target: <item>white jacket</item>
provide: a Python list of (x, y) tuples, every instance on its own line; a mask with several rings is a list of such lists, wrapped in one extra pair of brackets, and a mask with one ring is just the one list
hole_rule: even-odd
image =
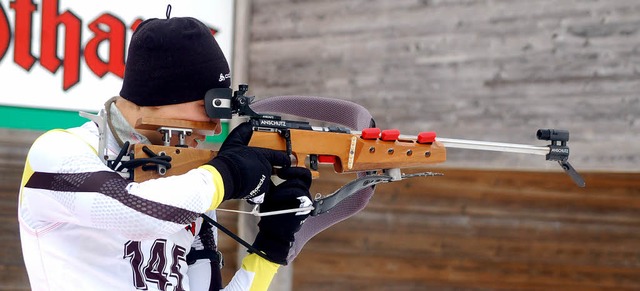
[[(99, 138), (97, 125), (89, 121), (82, 126), (66, 130), (53, 130), (44, 134), (35, 141), (28, 154), (20, 190), (19, 215), (22, 250), (32, 290), (208, 290), (211, 271), (208, 263), (197, 262), (190, 267), (185, 259), (196, 239), (203, 221), (199, 214), (205, 213), (215, 219), (214, 209), (222, 202), (223, 186), (214, 182), (217, 171), (211, 167), (201, 167), (184, 174), (135, 183), (125, 179), (104, 164), (97, 154)], [(265, 290), (279, 266), (254, 255), (248, 255), (243, 261), (243, 265), (225, 290)], [(111, 136), (108, 148), (113, 155), (120, 150)]]

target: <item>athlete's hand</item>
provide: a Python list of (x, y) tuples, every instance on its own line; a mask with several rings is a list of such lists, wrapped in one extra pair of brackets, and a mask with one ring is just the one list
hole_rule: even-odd
[(253, 131), (250, 123), (243, 123), (237, 127), (231, 132), (223, 143), (217, 155), (208, 163), (217, 169), (220, 174), (221, 174), (224, 186), (224, 200), (233, 199), (250, 199), (258, 197), (268, 192), (270, 184), (270, 178), (273, 166), (289, 167), (291, 162), (289, 156), (283, 152), (268, 149), (251, 147), (247, 146), (251, 138)]
[[(294, 234), (299, 230), (311, 211), (308, 210), (296, 212), (266, 216), (262, 216), (258, 224), (259, 230), (253, 245), (258, 250), (264, 252), (271, 261), (282, 265), (286, 265), (289, 250), (295, 239)], [(300, 167), (289, 167), (278, 172), (278, 176), (286, 181), (276, 186), (272, 186), (271, 190), (265, 196), (264, 201), (260, 206), (260, 211), (265, 212), (297, 208), (311, 206), (311, 197), (309, 191), (312, 180), (311, 174), (308, 169)]]

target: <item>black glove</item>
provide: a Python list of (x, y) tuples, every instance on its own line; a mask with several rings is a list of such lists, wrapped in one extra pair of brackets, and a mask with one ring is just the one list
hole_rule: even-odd
[[(310, 214), (310, 210), (267, 216), (262, 216), (258, 224), (259, 230), (253, 245), (258, 250), (264, 252), (271, 261), (286, 266), (288, 253), (294, 241), (294, 235), (301, 227), (303, 223)], [(289, 167), (278, 172), (278, 176), (286, 181), (272, 188), (270, 192), (265, 195), (264, 201), (260, 206), (260, 211), (265, 212), (311, 206), (311, 197), (309, 191), (312, 179), (309, 169), (298, 167)]]
[(268, 192), (273, 166), (289, 167), (291, 162), (289, 156), (284, 152), (261, 148), (251, 147), (247, 146), (251, 138), (253, 131), (250, 123), (243, 123), (237, 127), (231, 132), (223, 143), (217, 155), (208, 163), (217, 169), (220, 174), (221, 174), (224, 186), (224, 200), (235, 199), (250, 199)]

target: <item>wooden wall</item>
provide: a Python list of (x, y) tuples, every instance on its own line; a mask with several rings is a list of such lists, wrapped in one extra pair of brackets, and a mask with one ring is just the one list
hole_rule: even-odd
[[(640, 173), (584, 173), (588, 188), (577, 188), (564, 173), (542, 172), (435, 168), (445, 174), (441, 177), (417, 178), (379, 186), (366, 209), (357, 215), (332, 227), (311, 240), (294, 263), (294, 290), (640, 290), (640, 210)], [(325, 176), (323, 182), (316, 190), (326, 193), (345, 183), (348, 178), (341, 175)]]
[(28, 290), (28, 280), (22, 257), (19, 236), (19, 230), (17, 213), (18, 197), (18, 192), (26, 155), (30, 145), (40, 133), (33, 131), (17, 131), (0, 129), (0, 246), (2, 250), (0, 253), (0, 290)]
[[(616, 171), (640, 171), (640, 80), (638, 39), (640, 26), (640, 2), (633, 0), (396, 0), (295, 1), (289, 0), (252, 0), (252, 6), (248, 64), (250, 91), (258, 97), (281, 95), (316, 95), (352, 100), (369, 108), (381, 128), (398, 128), (406, 134), (434, 130), (442, 137), (538, 144), (534, 135), (538, 128), (563, 128), (571, 131), (572, 159), (577, 168)], [(448, 164), (462, 167), (539, 169), (546, 166), (535, 158), (516, 155), (498, 155), (461, 151), (451, 152)]]
[(294, 290), (639, 290), (640, 266), (637, 245), (640, 156), (640, 85), (638, 40), (640, 25), (640, 2), (633, 0), (509, 0), (356, 0), (332, 1), (252, 0), (251, 5), (248, 75), (251, 93), (261, 97), (281, 95), (309, 95), (332, 97), (354, 101), (368, 108), (381, 128), (397, 128), (407, 135), (431, 129), (443, 137), (545, 145), (534, 138), (537, 128), (558, 128), (571, 130), (571, 163), (587, 177), (587, 189), (575, 188), (555, 163), (546, 162), (542, 157), (450, 149), (442, 169), (448, 171), (445, 177), (382, 186), (364, 212), (329, 229), (312, 240), (294, 264)]

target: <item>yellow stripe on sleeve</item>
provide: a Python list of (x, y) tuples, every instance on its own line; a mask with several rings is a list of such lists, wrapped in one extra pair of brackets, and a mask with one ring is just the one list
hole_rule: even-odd
[[(29, 153), (27, 153), (27, 155), (21, 181), (19, 192), (19, 205), (21, 205), (22, 201), (22, 190), (31, 177), (34, 173), (34, 171), (31, 166), (30, 164)], [(71, 133), (65, 130), (61, 129), (52, 129), (37, 137), (33, 144), (45, 135), (48, 134), (55, 132), (60, 132)], [(92, 148), (94, 152), (98, 153), (97, 152), (96, 150)], [(71, 134), (73, 135), (79, 138), (76, 134)]]
[(215, 188), (215, 192), (213, 194), (213, 198), (209, 210), (215, 209), (221, 204), (224, 197), (224, 183), (222, 179), (221, 175), (216, 168), (210, 165), (204, 165), (199, 167), (200, 168), (209, 171), (212, 175)]
[(19, 195), (19, 205), (21, 205), (22, 201), (22, 195), (23, 189), (29, 179), (30, 179), (34, 172), (30, 165), (28, 157), (27, 156), (20, 186)]
[(247, 271), (251, 272), (255, 274), (250, 288), (251, 291), (259, 291), (267, 290), (280, 265), (276, 263), (271, 262), (255, 254), (248, 254), (242, 261), (242, 268)]

